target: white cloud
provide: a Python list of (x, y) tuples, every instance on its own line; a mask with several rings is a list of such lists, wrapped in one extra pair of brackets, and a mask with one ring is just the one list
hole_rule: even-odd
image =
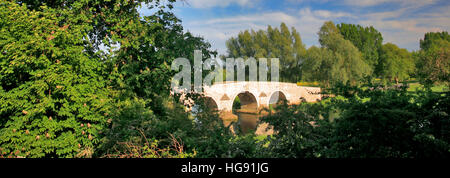
[(218, 50), (219, 54), (226, 54), (226, 48), (225, 43), (227, 39), (237, 36), (239, 32), (250, 29), (257, 31), (258, 30), (266, 30), (268, 25), (278, 27), (283, 21), (289, 27), (295, 27), (300, 34), (305, 44), (317, 44), (317, 32), (325, 20), (332, 20), (345, 17), (346, 18), (355, 18), (352, 14), (341, 12), (335, 12), (323, 10), (318, 10), (314, 11), (309, 8), (304, 8), (291, 15), (284, 12), (271, 12), (247, 15), (243, 15), (221, 18), (215, 18), (207, 20), (192, 21), (185, 24), (187, 29), (194, 34), (201, 35), (210, 41), (214, 49)]
[(348, 5), (364, 7), (378, 5), (383, 3), (397, 1), (395, 0), (345, 0), (344, 3)]
[[(235, 37), (240, 32), (248, 29), (259, 30), (265, 30), (268, 25), (278, 27), (281, 22), (285, 22), (289, 27), (294, 26), (300, 34), (304, 43), (308, 46), (314, 45), (318, 45), (318, 38), (317, 33), (324, 21), (331, 20), (337, 23), (343, 22), (348, 23), (359, 24), (365, 26), (372, 26), (381, 32), (385, 42), (392, 42), (403, 48), (414, 50), (419, 48), (419, 40), (423, 37), (424, 33), (432, 31), (450, 31), (450, 16), (449, 5), (445, 5), (440, 7), (433, 7), (433, 12), (419, 10), (434, 4), (435, 0), (411, 0), (407, 1), (399, 0), (383, 0), (370, 2), (365, 0), (360, 1), (352, 0), (344, 0), (349, 4), (353, 2), (353, 6), (361, 6), (358, 10), (341, 11), (337, 10), (333, 10), (313, 9), (306, 7), (297, 10), (287, 11), (273, 11), (262, 13), (258, 13), (243, 15), (236, 15), (214, 18), (210, 18), (194, 21), (184, 22), (185, 28), (197, 35), (201, 35), (211, 43), (213, 48), (218, 50), (219, 54), (226, 54), (226, 48), (225, 43), (228, 38)], [(392, 10), (365, 11), (364, 7), (379, 5), (383, 3), (397, 3), (399, 8)], [(203, 7), (211, 7), (217, 0), (208, 5), (204, 4)], [(226, 1), (224, 4), (237, 3), (237, 1)], [(242, 1), (241, 4), (244, 5), (250, 1)]]
[(195, 8), (203, 8), (222, 7), (226, 7), (232, 4), (235, 4), (241, 6), (251, 6), (257, 1), (253, 0), (254, 1), (248, 0), (186, 0), (185, 2)]
[(274, 12), (272, 13), (268, 13), (256, 14), (245, 16), (238, 16), (223, 18), (216, 18), (208, 20), (204, 20), (189, 22), (185, 24), (187, 29), (194, 34), (201, 35), (205, 38), (209, 40), (213, 47), (213, 49), (217, 49), (220, 54), (226, 54), (226, 48), (225, 44), (226, 40), (232, 37), (237, 36), (238, 33), (245, 30), (251, 29), (255, 30), (266, 29), (268, 25), (279, 26), (282, 21), (289, 25), (295, 23), (296, 18), (282, 12)]
[(403, 48), (414, 50), (419, 48), (419, 40), (424, 37), (424, 33), (434, 31), (448, 31), (450, 28), (450, 14), (448, 11), (448, 7), (433, 8), (433, 12), (422, 12), (418, 13), (417, 10), (432, 4), (436, 2), (432, 0), (410, 0), (409, 2), (401, 1), (401, 8), (391, 11), (378, 12), (362, 14), (359, 20), (354, 23), (366, 26), (372, 26), (381, 32), (384, 38), (384, 42), (389, 42), (394, 43)]
[(397, 4), (403, 7), (409, 6), (416, 6), (414, 7), (420, 6), (418, 7), (423, 6), (431, 4), (432, 4), (437, 1), (435, 0), (344, 0), (344, 4), (348, 5), (349, 6), (368, 7), (373, 6), (389, 3), (393, 4)]
[(247, 23), (256, 23), (254, 24), (261, 23), (265, 23), (269, 24), (274, 22), (278, 22), (282, 21), (288, 23), (292, 23), (296, 21), (295, 17), (294, 17), (282, 12), (272, 12), (270, 13), (266, 13), (249, 15), (245, 16), (238, 16), (223, 18), (218, 18), (200, 22), (196, 22), (198, 23), (207, 24), (233, 24), (240, 23), (238, 24)]
[(316, 10), (315, 12), (314, 10), (314, 15), (318, 16), (322, 18), (332, 18), (349, 17), (354, 17), (354, 16), (348, 13), (342, 12), (335, 12), (323, 10)]
[[(427, 23), (428, 19), (413, 19), (415, 20), (409, 19), (411, 20), (371, 20), (359, 21), (359, 24), (366, 26), (373, 26), (383, 34), (384, 42), (390, 42), (396, 44), (402, 48), (413, 49), (418, 49), (420, 39), (423, 38), (424, 33), (432, 31), (441, 31), (445, 29), (445, 27), (444, 28), (428, 25), (419, 25), (422, 23)], [(446, 29), (448, 29), (447, 25)]]

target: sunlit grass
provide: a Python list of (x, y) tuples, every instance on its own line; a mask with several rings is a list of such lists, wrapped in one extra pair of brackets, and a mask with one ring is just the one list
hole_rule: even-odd
[[(409, 83), (409, 89), (408, 87), (407, 91), (412, 92), (414, 92), (418, 90), (419, 89), (423, 89), (424, 87), (423, 85), (417, 82), (415, 83)], [(441, 92), (448, 91), (448, 87), (442, 84), (440, 85), (436, 85), (431, 88), (432, 91), (435, 92)]]

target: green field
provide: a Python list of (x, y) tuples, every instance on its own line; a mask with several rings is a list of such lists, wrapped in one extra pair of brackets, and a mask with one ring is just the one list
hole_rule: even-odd
[[(423, 85), (417, 82), (413, 82), (415, 83), (409, 83), (409, 86), (408, 91), (413, 92), (417, 90), (418, 89), (423, 89), (424, 87)], [(440, 85), (436, 85), (431, 88), (432, 91), (435, 92), (441, 92), (448, 91), (448, 87), (442, 84)]]

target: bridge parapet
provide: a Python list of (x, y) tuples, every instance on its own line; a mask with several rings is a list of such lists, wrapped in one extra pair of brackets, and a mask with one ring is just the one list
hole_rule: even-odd
[(204, 92), (205, 96), (213, 99), (217, 103), (218, 110), (227, 111), (232, 111), (233, 102), (236, 97), (241, 94), (247, 95), (250, 97), (254, 97), (257, 107), (265, 107), (269, 106), (274, 93), (281, 92), (284, 96), (287, 101), (292, 104), (301, 103), (302, 98), (309, 102), (313, 102), (321, 99), (320, 91), (320, 87), (308, 87), (298, 86), (294, 83), (272, 82), (260, 82), (247, 81), (243, 82), (226, 82), (216, 83), (210, 86), (204, 86)]

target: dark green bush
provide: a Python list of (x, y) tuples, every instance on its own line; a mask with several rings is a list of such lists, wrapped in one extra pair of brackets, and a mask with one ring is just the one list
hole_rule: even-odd
[(406, 88), (400, 89), (383, 89), (377, 86), (370, 86), (365, 89), (343, 85), (339, 85), (332, 90), (335, 96), (316, 103), (303, 103), (299, 105), (289, 105), (280, 106), (276, 109), (276, 113), (263, 118), (263, 121), (270, 123), (278, 134), (270, 138), (270, 144), (266, 151), (272, 157), (296, 157), (300, 158), (311, 157), (356, 158), (415, 158), (432, 157), (441, 158), (450, 156), (450, 144), (449, 139), (450, 119), (448, 114), (449, 110), (449, 98), (448, 93), (433, 93), (429, 91), (419, 91), (415, 93), (407, 92)]

